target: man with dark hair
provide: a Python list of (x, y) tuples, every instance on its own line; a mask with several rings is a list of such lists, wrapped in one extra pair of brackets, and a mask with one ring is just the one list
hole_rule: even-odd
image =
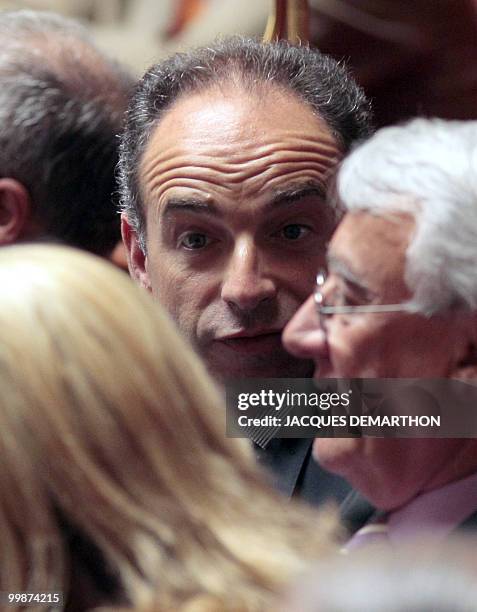
[(114, 169), (117, 163), (117, 135), (121, 128), (122, 118), (133, 82), (127, 73), (97, 49), (82, 26), (54, 14), (29, 11), (0, 13), (0, 245), (26, 240), (50, 240), (65, 243), (107, 257), (121, 237), (113, 196), (115, 189)]
[[(317, 269), (324, 261), (325, 246), (339, 217), (336, 210), (325, 202), (326, 185), (336, 165), (354, 140), (368, 135), (370, 107), (363, 94), (341, 65), (317, 51), (280, 42), (268, 45), (234, 36), (209, 47), (175, 55), (150, 69), (140, 82), (130, 106), (121, 145), (119, 173), (123, 215), (122, 228), (132, 276), (162, 302), (218, 380), (252, 377), (306, 377), (313, 372), (309, 362), (291, 357), (281, 345), (281, 331), (312, 288)], [(266, 452), (281, 477), (281, 488), (290, 494), (305, 485), (310, 444), (305, 440), (274, 440)], [(314, 492), (306, 497), (322, 496), (325, 488), (309, 484)]]

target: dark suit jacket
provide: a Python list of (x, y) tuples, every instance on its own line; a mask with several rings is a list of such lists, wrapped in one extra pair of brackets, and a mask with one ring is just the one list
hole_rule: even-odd
[(352, 490), (342, 503), (340, 507), (340, 513), (342, 521), (350, 536), (362, 527), (369, 521), (378, 519), (382, 511), (377, 511), (375, 507), (363, 496), (356, 490)]
[(466, 531), (470, 531), (477, 530), (477, 510), (469, 516), (463, 523), (461, 523), (457, 529), (459, 531), (465, 530)]
[(272, 484), (287, 497), (297, 496), (309, 503), (316, 506), (332, 499), (339, 504), (344, 500), (351, 490), (350, 485), (343, 479), (323, 469), (313, 460), (311, 451), (313, 439), (277, 438), (271, 440), (265, 449), (256, 447), (259, 463), (272, 471)]

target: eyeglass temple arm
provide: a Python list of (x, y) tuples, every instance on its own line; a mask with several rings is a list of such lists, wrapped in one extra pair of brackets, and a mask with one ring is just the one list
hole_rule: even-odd
[(328, 306), (322, 305), (319, 301), (315, 300), (318, 310), (323, 314), (342, 314), (384, 312), (413, 312), (413, 310), (410, 306), (405, 304), (375, 305), (338, 306)]

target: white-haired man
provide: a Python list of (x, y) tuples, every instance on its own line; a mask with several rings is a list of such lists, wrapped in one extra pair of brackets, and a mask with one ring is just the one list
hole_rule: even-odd
[[(329, 244), (327, 277), (289, 323), (284, 335), (287, 348), (297, 356), (314, 359), (316, 378), (476, 378), (477, 370), (477, 123), (418, 120), (401, 127), (385, 128), (347, 157), (337, 177), (337, 195), (347, 212)], [(342, 475), (374, 505), (387, 513), (386, 528), (388, 537), (395, 542), (424, 531), (444, 537), (462, 523), (477, 523), (477, 438), (390, 439), (364, 438), (316, 439), (313, 456), (328, 469)]]

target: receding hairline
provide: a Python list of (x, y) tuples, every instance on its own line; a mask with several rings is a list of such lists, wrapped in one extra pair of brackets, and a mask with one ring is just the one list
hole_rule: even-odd
[[(139, 158), (141, 160), (157, 129), (164, 119), (177, 109), (182, 103), (196, 97), (205, 96), (209, 94), (217, 94), (217, 99), (221, 96), (225, 99), (242, 98), (246, 96), (252, 101), (262, 103), (265, 98), (276, 98), (272, 101), (278, 105), (281, 101), (296, 103), (306, 109), (327, 131), (329, 135), (334, 141), (339, 151), (344, 154), (346, 147), (341, 134), (332, 128), (323, 114), (319, 113), (317, 109), (294, 89), (282, 82), (271, 80), (251, 79), (249, 74), (241, 71), (239, 66), (239, 70), (233, 70), (230, 74), (221, 76), (216, 80), (212, 80), (187, 85), (164, 107), (151, 124), (150, 129)], [(141, 161), (137, 167), (140, 168)]]

